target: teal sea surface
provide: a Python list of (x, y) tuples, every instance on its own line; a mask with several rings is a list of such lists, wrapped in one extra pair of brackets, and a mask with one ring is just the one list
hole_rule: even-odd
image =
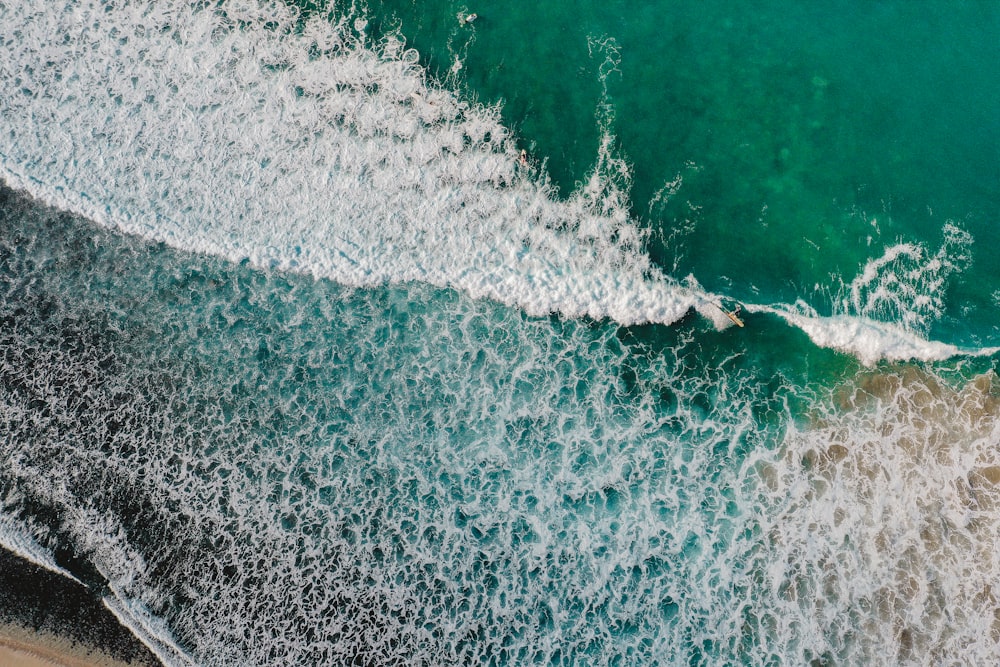
[(1000, 6), (992, 2), (753, 2), (692, 1), (536, 3), (370, 0), (366, 3), (0, 0), (0, 546), (84, 584), (165, 665), (767, 665), (992, 664), (1000, 660), (1000, 436), (998, 215), (1000, 211)]

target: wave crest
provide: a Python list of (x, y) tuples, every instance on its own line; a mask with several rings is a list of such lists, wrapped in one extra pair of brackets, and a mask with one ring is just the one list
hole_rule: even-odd
[[(213, 6), (179, 1), (119, 3), (27, 1), (0, 5), (0, 76), (12, 93), (0, 98), (0, 178), (35, 197), (119, 231), (261, 267), (300, 272), (354, 286), (421, 281), (522, 308), (531, 315), (610, 318), (624, 325), (676, 322), (693, 308), (721, 328), (731, 323), (718, 309), (719, 297), (665, 275), (644, 252), (645, 235), (629, 216), (628, 166), (613, 154), (609, 111), (604, 111), (604, 135), (592, 173), (570, 197), (559, 201), (545, 175), (523, 159), (497, 108), (468, 103), (429, 80), (400, 35), (389, 35), (376, 44), (366, 37), (364, 19), (305, 17), (281, 3), (233, 0)], [(958, 266), (937, 255), (927, 262), (918, 248), (898, 246), (894, 256), (871, 264), (851, 286), (850, 315), (840, 318), (801, 317), (786, 308), (747, 304), (747, 310), (772, 312), (807, 332), (815, 343), (858, 355), (866, 364), (881, 358), (936, 359), (963, 352), (956, 347), (925, 341), (920, 328), (942, 309), (934, 287)], [(919, 264), (915, 280), (889, 280), (887, 271), (907, 257)], [(608, 60), (601, 77), (615, 70), (616, 46), (607, 41), (596, 44)], [(947, 242), (941, 252), (964, 245), (960, 233)], [(878, 320), (901, 321), (902, 333)]]

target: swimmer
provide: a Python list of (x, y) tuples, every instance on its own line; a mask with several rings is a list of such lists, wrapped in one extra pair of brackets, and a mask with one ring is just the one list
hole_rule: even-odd
[(520, 152), (518, 160), (521, 166), (526, 168), (529, 166), (527, 152), (523, 148)]

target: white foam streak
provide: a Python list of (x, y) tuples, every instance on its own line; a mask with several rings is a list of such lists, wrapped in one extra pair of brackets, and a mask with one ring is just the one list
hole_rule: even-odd
[(126, 602), (120, 592), (111, 587), (115, 596), (107, 596), (102, 599), (104, 605), (124, 627), (128, 628), (160, 661), (166, 667), (191, 667), (196, 664), (184, 651), (171, 640), (169, 630), (161, 620), (153, 618), (140, 604)]
[(77, 582), (82, 583), (69, 572), (57, 564), (51, 552), (40, 544), (21, 524), (15, 522), (11, 517), (4, 513), (0, 513), (0, 546), (33, 564)]
[(747, 305), (747, 310), (753, 312), (764, 312), (776, 315), (791, 325), (804, 331), (816, 345), (853, 355), (869, 367), (881, 360), (894, 361), (918, 360), (927, 361), (939, 361), (958, 356), (989, 356), (1000, 352), (1000, 347), (990, 347), (970, 349), (927, 339), (898, 325), (875, 321), (867, 318), (843, 315), (826, 316), (800, 314), (789, 309), (757, 305)]
[(862, 317), (895, 322), (907, 330), (926, 331), (931, 322), (940, 318), (944, 311), (944, 290), (951, 275), (964, 270), (971, 261), (970, 247), (973, 242), (972, 236), (952, 222), (947, 222), (942, 230), (943, 240), (941, 248), (932, 255), (921, 244), (901, 243), (887, 247), (881, 257), (869, 260), (847, 288), (848, 294), (840, 305), (840, 311)]

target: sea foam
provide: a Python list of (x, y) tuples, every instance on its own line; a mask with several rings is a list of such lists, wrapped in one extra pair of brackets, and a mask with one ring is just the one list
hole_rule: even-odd
[(393, 35), (374, 45), (364, 38), (364, 21), (332, 24), (317, 16), (307, 19), (279, 4), (238, 0), (205, 10), (186, 2), (126, 3), (19, 3), (3, 8), (3, 79), (15, 93), (4, 97), (3, 177), (45, 201), (85, 215), (105, 225), (183, 248), (365, 286), (418, 280), (517, 305), (534, 314), (557, 312), (570, 316), (611, 317), (623, 323), (677, 320), (693, 303), (687, 291), (661, 274), (639, 250), (642, 240), (622, 204), (602, 187), (599, 173), (566, 201), (556, 201), (549, 187), (524, 165), (495, 109), (467, 103), (427, 81), (414, 53)]
[(997, 546), (1000, 472), (997, 378), (993, 371), (956, 384), (908, 365), (893, 372), (862, 372), (828, 397), (813, 403), (809, 419), (790, 428), (782, 443), (783, 459), (760, 469), (780, 508), (771, 519), (767, 574), (763, 583), (776, 628), (806, 637), (812, 656), (837, 656), (845, 664), (995, 664), (1000, 657), (1000, 609), (994, 589), (1000, 569)]
[(940, 662), (996, 663), (995, 595), (998, 482), (996, 380), (990, 373), (959, 384), (908, 366), (846, 380), (839, 391), (790, 387), (727, 350), (711, 353), (690, 330), (674, 329), (675, 343), (653, 353), (625, 342), (614, 324), (532, 318), (495, 303), (420, 284), (353, 290), (302, 276), (257, 270), (108, 232), (10, 194), (0, 228), (0, 318), (4, 325), (0, 364), (0, 478), (5, 514), (36, 546), (70, 548), (104, 578), (108, 605), (169, 664), (596, 664), (789, 663), (898, 664), (928, 654)]
[[(301, 272), (355, 286), (422, 281), (523, 308), (527, 313), (611, 318), (623, 324), (675, 322), (693, 308), (721, 327), (731, 323), (714, 305), (718, 297), (667, 276), (644, 254), (644, 234), (628, 214), (628, 196), (617, 184), (620, 161), (612, 158), (607, 136), (598, 148), (594, 169), (575, 192), (558, 200), (544, 175), (524, 163), (496, 108), (471, 104), (430, 81), (399, 35), (368, 39), (363, 18), (306, 17), (280, 3), (233, 0), (214, 7), (178, 1), (123, 3), (27, 1), (0, 5), (0, 74), (9, 93), (0, 100), (0, 178), (37, 198), (120, 231), (257, 266)], [(844, 320), (783, 318), (806, 329), (816, 343), (860, 355), (867, 364), (876, 358), (938, 358), (963, 351), (935, 344), (900, 344), (894, 330), (880, 328), (885, 309), (848, 314), (863, 321), (845, 326)]]
[(748, 311), (773, 314), (805, 332), (816, 345), (855, 355), (864, 365), (871, 366), (880, 360), (897, 361), (912, 360), (939, 361), (958, 356), (990, 356), (1000, 352), (1000, 347), (965, 348), (929, 339), (927, 335), (932, 325), (944, 315), (946, 290), (952, 277), (966, 269), (972, 260), (973, 236), (950, 220), (942, 228), (942, 244), (934, 253), (919, 243), (898, 243), (885, 247), (881, 255), (868, 259), (851, 281), (839, 287), (839, 296), (834, 297), (830, 314), (824, 315), (805, 303), (770, 305), (747, 304)]
[[(57, 564), (51, 552), (41, 545), (34, 535), (30, 534), (21, 523), (16, 521), (5, 513), (0, 513), (0, 546), (34, 564), (78, 582), (80, 581), (68, 571)], [(18, 505), (20, 499), (7, 499), (4, 505), (14, 507)]]
[(5, 219), (0, 308), (6, 344), (0, 357), (0, 460), (20, 462), (0, 469), (0, 484), (30, 501), (10, 509), (36, 531), (43, 546), (68, 545), (107, 580), (108, 605), (172, 664), (480, 664), (677, 662), (703, 650), (710, 636), (720, 654), (738, 653), (744, 604), (732, 605), (734, 587), (750, 579), (742, 555), (755, 546), (743, 481), (754, 470), (733, 464), (758, 442), (753, 407), (754, 383), (727, 361), (693, 372), (671, 352), (643, 357), (624, 347), (614, 325), (530, 318), (511, 308), (420, 284), (359, 290), (191, 255), (98, 230), (52, 211), (31, 209)]

